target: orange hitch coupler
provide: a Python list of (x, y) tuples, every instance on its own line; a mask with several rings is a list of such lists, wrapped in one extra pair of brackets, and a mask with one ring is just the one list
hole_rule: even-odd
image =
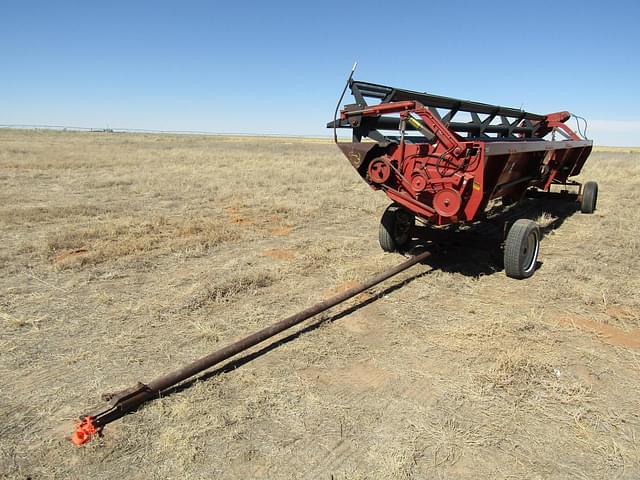
[(95, 419), (91, 416), (85, 416), (81, 418), (81, 421), (76, 423), (76, 429), (71, 438), (72, 443), (78, 446), (80, 446), (90, 441), (95, 434), (101, 434), (101, 428), (96, 427), (93, 421)]

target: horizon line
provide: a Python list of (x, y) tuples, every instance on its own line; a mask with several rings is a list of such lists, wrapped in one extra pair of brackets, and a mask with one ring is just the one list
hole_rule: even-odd
[(332, 134), (328, 133), (324, 135), (320, 134), (299, 134), (277, 133), (262, 133), (220, 132), (193, 130), (173, 130), (151, 129), (135, 128), (113, 127), (91, 127), (39, 124), (0, 124), (0, 129), (37, 129), (63, 131), (70, 131), (102, 133), (146, 133), (198, 135), (219, 136), (255, 136), (301, 138), (332, 138)]
[[(111, 127), (87, 127), (39, 124), (0, 124), (0, 129), (29, 130), (44, 130), (95, 133), (142, 133), (176, 135), (188, 135), (244, 137), (296, 138), (305, 139), (310, 139), (329, 140), (333, 139), (333, 135), (329, 133), (325, 135), (273, 133), (253, 133), (231, 132), (217, 132), (193, 130), (171, 130)], [(638, 150), (640, 147), (631, 145), (615, 145), (593, 144), (593, 150), (608, 149), (629, 149)], [(343, 141), (350, 137), (342, 137)]]

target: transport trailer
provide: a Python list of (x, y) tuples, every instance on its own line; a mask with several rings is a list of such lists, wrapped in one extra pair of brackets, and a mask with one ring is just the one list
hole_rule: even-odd
[[(381, 221), (379, 238), (382, 248), (387, 251), (403, 250), (408, 246), (416, 219), (436, 227), (480, 220), (489, 203), (495, 200), (505, 205), (515, 202), (532, 189), (545, 194), (554, 186), (560, 186), (559, 197), (577, 199), (584, 213), (594, 212), (597, 198), (597, 184), (591, 181), (582, 186), (569, 178), (578, 174), (591, 150), (592, 142), (580, 137), (564, 123), (572, 116), (567, 112), (538, 115), (519, 110), (414, 92), (352, 80), (353, 69), (328, 127), (334, 128), (334, 139), (360, 176), (375, 190), (382, 190), (394, 203), (385, 210)], [(108, 404), (88, 414), (81, 415), (70, 438), (75, 445), (84, 445), (97, 435), (102, 437), (105, 426), (136, 410), (147, 402), (170, 394), (200, 373), (222, 363), (327, 310), (340, 304), (422, 262), (432, 255), (428, 250), (417, 253), (399, 264), (349, 289), (146, 383), (139, 382), (127, 389), (103, 394), (102, 399)], [(505, 272), (513, 278), (526, 278), (534, 273), (539, 248), (540, 232), (536, 223), (521, 218), (510, 227), (505, 243)], [(337, 143), (337, 128), (352, 128), (352, 142)], [(349, 86), (357, 104), (345, 106), (338, 119), (338, 109)], [(226, 363), (220, 369), (236, 368), (233, 363)], [(370, 105), (365, 99), (374, 99), (378, 104)]]
[[(578, 127), (578, 134), (565, 123), (574, 115), (565, 111), (541, 115), (517, 109), (440, 96), (354, 80), (353, 70), (336, 108), (334, 120), (326, 126), (334, 129), (334, 141), (361, 177), (375, 190), (382, 190), (392, 202), (382, 216), (379, 231), (379, 243), (384, 251), (403, 251), (410, 241), (416, 220), (435, 227), (480, 221), (489, 209), (505, 207), (519, 201), (528, 193), (537, 193), (580, 202), (581, 212), (592, 213), (596, 207), (598, 187), (596, 182), (578, 183), (570, 178), (579, 174), (592, 149), (592, 144)], [(507, 229), (504, 245), (504, 265), (507, 276), (520, 279), (530, 277), (535, 271), (539, 249), (540, 231), (536, 222), (520, 218)], [(338, 141), (337, 128), (353, 130), (351, 142)], [(355, 101), (339, 109), (348, 86)]]

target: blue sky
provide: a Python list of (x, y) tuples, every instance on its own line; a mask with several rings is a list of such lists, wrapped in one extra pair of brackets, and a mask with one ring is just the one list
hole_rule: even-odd
[(323, 135), (352, 62), (359, 61), (357, 79), (451, 96), (524, 108), (541, 114), (566, 109), (588, 118), (594, 142), (604, 145), (640, 145), (640, 1), (489, 2), (465, 1), (401, 2), (324, 0), (305, 2), (189, 1), (175, 2), (2, 1), (0, 13), (0, 124), (39, 124), (248, 133)]

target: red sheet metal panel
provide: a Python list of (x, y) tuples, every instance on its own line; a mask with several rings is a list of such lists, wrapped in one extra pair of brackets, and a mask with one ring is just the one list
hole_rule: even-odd
[[(529, 188), (548, 190), (555, 184), (571, 182), (570, 177), (579, 174), (592, 148), (592, 142), (581, 138), (564, 123), (572, 116), (567, 112), (538, 115), (513, 109), (392, 89), (378, 85), (357, 82), (351, 87), (358, 104), (346, 106), (340, 113), (340, 119), (328, 125), (353, 129), (354, 142), (339, 142), (340, 148), (363, 179), (375, 189), (384, 191), (389, 198), (430, 223), (438, 225), (476, 220), (491, 200), (499, 198), (517, 199)], [(378, 104), (370, 106), (365, 103), (361, 93), (355, 86), (383, 100)], [(465, 107), (470, 118), (468, 122), (453, 121), (456, 114)], [(449, 109), (447, 113), (412, 98), (434, 102)], [(390, 130), (400, 134), (397, 138), (381, 133)], [(376, 142), (363, 142), (362, 137), (369, 137)], [(565, 139), (555, 140), (556, 134)]]

